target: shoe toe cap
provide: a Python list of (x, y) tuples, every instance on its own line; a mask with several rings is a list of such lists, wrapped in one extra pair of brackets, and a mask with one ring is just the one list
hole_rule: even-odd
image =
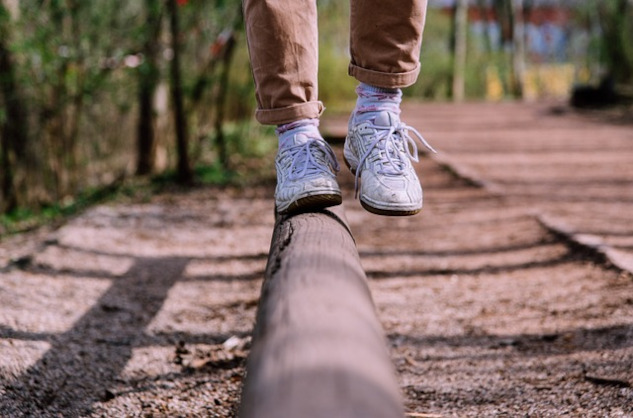
[(383, 176), (372, 174), (365, 176), (365, 172), (361, 185), (361, 198), (366, 201), (377, 205), (410, 206), (417, 207), (421, 205), (422, 201), (422, 189), (417, 178), (413, 178), (410, 176)]

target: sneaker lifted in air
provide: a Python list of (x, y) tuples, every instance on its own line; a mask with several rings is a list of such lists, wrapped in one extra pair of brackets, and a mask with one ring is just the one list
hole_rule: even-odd
[(409, 132), (413, 133), (424, 146), (433, 152), (437, 152), (426, 141), (417, 130), (402, 123), (397, 113), (389, 111), (378, 111), (369, 113), (353, 114), (349, 122), (349, 129), (344, 148), (345, 161), (356, 177), (356, 191), (364, 208), (370, 212), (382, 215), (397, 216), (414, 215), (421, 210), (423, 203), (423, 191), (411, 161), (418, 162), (418, 152), (416, 144)]

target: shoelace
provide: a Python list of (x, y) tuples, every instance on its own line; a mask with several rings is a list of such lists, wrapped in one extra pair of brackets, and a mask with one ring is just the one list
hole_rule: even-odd
[[(288, 179), (293, 180), (300, 179), (308, 175), (317, 174), (320, 172), (330, 173), (328, 167), (332, 167), (335, 172), (341, 170), (333, 151), (322, 138), (309, 137), (307, 142), (303, 144), (289, 146), (285, 151), (289, 153), (292, 161), (290, 166)], [(310, 148), (315, 148), (322, 152), (313, 152)]]
[(355, 174), (355, 196), (358, 197), (359, 189), (358, 185), (361, 172), (365, 162), (376, 148), (378, 149), (378, 156), (382, 168), (378, 174), (399, 175), (405, 172), (407, 157), (415, 162), (419, 161), (417, 145), (413, 138), (407, 132), (412, 132), (415, 136), (426, 148), (434, 153), (438, 153), (424, 138), (416, 129), (400, 122), (397, 125), (388, 127), (376, 125), (370, 122), (370, 127), (378, 132), (361, 158)]

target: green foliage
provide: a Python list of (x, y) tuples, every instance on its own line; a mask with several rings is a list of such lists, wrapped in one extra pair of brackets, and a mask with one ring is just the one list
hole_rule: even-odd
[[(243, 185), (255, 182), (264, 181), (274, 176), (274, 158), (277, 147), (277, 141), (274, 131), (274, 127), (260, 125), (252, 120), (244, 121), (230, 122), (225, 125), (223, 132), (228, 147), (230, 158), (229, 170), (225, 169), (227, 175), (226, 182), (235, 185)], [(200, 160), (208, 167), (213, 167), (218, 159), (212, 154)], [(217, 139), (211, 135), (210, 141), (213, 142)]]
[(587, 44), (587, 54), (580, 58), (584, 60), (583, 65), (591, 70), (591, 77), (595, 83), (607, 75), (612, 77), (615, 82), (633, 86), (633, 32), (633, 3), (628, 0), (602, 0), (596, 4), (592, 3), (581, 2), (575, 11), (577, 29), (587, 34), (589, 38)]
[(615, 81), (633, 85), (633, 4), (628, 0), (603, 0), (599, 5), (597, 9), (601, 24), (602, 34), (601, 38), (602, 44), (602, 60), (607, 66)]
[[(275, 176), (274, 165), (274, 157), (277, 146), (277, 140), (272, 127), (260, 125), (251, 120), (228, 123), (224, 132), (232, 154), (232, 169), (227, 169), (221, 165), (213, 153), (203, 155), (194, 170), (197, 185), (221, 185), (246, 186), (257, 183), (274, 181)], [(24, 231), (77, 214), (86, 208), (97, 203), (122, 199), (144, 200), (166, 188), (172, 188), (176, 182), (176, 172), (172, 168), (152, 177), (149, 181), (135, 180), (115, 181), (105, 187), (91, 187), (61, 201), (43, 205), (35, 209), (22, 207), (5, 214), (0, 214), (0, 237)], [(212, 137), (208, 140), (213, 141)]]
[(129, 193), (129, 188), (125, 189), (118, 182), (104, 187), (87, 189), (78, 193), (75, 197), (66, 199), (64, 201), (42, 206), (36, 210), (25, 207), (20, 207), (4, 214), (0, 214), (0, 237), (29, 230), (44, 224), (77, 214), (88, 207), (98, 203), (113, 199), (121, 192), (125, 192)]
[(452, 61), (450, 49), (451, 25), (451, 16), (438, 9), (431, 8), (427, 11), (427, 15), (420, 58), (421, 66), (421, 72), (416, 83), (412, 86), (404, 90), (405, 96), (425, 98), (436, 100), (444, 100), (449, 99), (452, 80)]
[(195, 169), (195, 176), (198, 182), (205, 184), (209, 184), (222, 185), (231, 183), (234, 179), (234, 173), (225, 169), (217, 159), (216, 161), (208, 165), (198, 165)]
[[(149, 7), (160, 17), (166, 14), (162, 0), (114, 0), (105, 2), (20, 0), (18, 15), (12, 16), (1, 6), (2, 19), (10, 24), (9, 47), (15, 61), (18, 87), (23, 97), (30, 128), (28, 141), (24, 146), (30, 150), (31, 160), (19, 161), (16, 167), (15, 179), (24, 179), (25, 188), (18, 197), (19, 204), (38, 212), (71, 198), (87, 188), (98, 187), (113, 178), (132, 173), (135, 150), (139, 80), (152, 75), (142, 53), (147, 32), (162, 27), (147, 25)], [(237, 0), (213, 1), (192, 0), (179, 8), (183, 38), (182, 62), (186, 100), (194, 139), (212, 135), (218, 70), (219, 51), (213, 49), (220, 33), (228, 29), (241, 29), (241, 2)], [(158, 64), (159, 94), (156, 100), (158, 147), (168, 151), (162, 169), (168, 169), (174, 164), (172, 126), (165, 79), (171, 54), (168, 39), (164, 33), (161, 38)], [(241, 43), (235, 61), (239, 69), (231, 73), (231, 96), (226, 114), (228, 119), (250, 118), (253, 108), (253, 88), (245, 47)], [(192, 100), (193, 88), (202, 79), (206, 80), (200, 101)], [(0, 119), (5, 119), (5, 109), (0, 109)]]
[[(261, 125), (253, 121), (228, 122), (225, 126), (223, 131), (231, 157), (231, 163), (229, 168), (224, 167), (220, 162), (215, 152), (207, 152), (200, 156), (194, 170), (196, 185), (245, 186), (258, 183), (271, 181), (275, 177), (274, 164), (274, 158), (277, 147), (277, 141), (273, 127)], [(176, 180), (176, 173), (173, 169), (152, 177), (152, 184), (160, 189), (172, 185)], [(217, 139), (212, 135), (204, 140), (212, 143)]]
[(351, 77), (347, 76), (347, 71), (349, 63), (349, 58), (347, 54), (344, 54), (333, 45), (329, 45), (321, 42), (319, 60), (319, 72), (318, 76), (319, 84), (319, 98), (324, 104), (329, 114), (348, 112), (353, 108), (356, 97), (355, 88), (358, 82)]
[(254, 113), (256, 107), (255, 94), (255, 88), (251, 70), (246, 41), (244, 33), (240, 32), (237, 43), (229, 80), (229, 94), (227, 100), (227, 119), (231, 121), (237, 121), (250, 119)]
[(356, 98), (355, 88), (358, 83), (355, 79), (347, 75), (350, 58), (349, 51), (349, 1), (326, 0), (318, 2), (319, 24), (319, 66), (318, 70), (319, 98), (326, 106), (328, 114), (344, 112), (349, 112), (353, 106)]

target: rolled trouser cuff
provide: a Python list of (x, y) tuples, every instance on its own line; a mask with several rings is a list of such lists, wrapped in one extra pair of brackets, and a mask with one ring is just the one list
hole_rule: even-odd
[(321, 101), (313, 101), (309, 102), (300, 103), (281, 108), (269, 109), (257, 109), (255, 115), (258, 122), (268, 125), (279, 125), (288, 123), (303, 119), (312, 119), (320, 117), (324, 110), (325, 109)]
[(360, 67), (350, 62), (348, 69), (348, 73), (359, 81), (373, 86), (385, 88), (403, 88), (413, 85), (416, 81), (420, 72), (420, 64), (418, 63), (414, 69), (407, 72), (397, 73), (381, 72)]

